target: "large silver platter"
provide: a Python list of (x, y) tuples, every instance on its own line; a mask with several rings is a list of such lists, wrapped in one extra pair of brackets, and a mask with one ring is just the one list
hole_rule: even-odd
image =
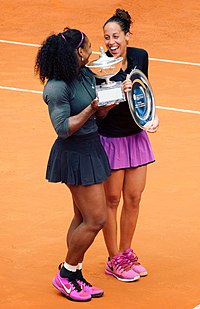
[(150, 84), (147, 78), (143, 72), (138, 69), (135, 69), (130, 73), (129, 78), (131, 79), (132, 83), (132, 87), (131, 91), (128, 92), (128, 100), (129, 108), (133, 118), (139, 127), (146, 130), (150, 127), (155, 117), (155, 102), (153, 92)]

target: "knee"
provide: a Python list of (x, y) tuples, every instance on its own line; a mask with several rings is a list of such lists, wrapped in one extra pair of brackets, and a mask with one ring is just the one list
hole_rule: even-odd
[(94, 217), (90, 225), (91, 230), (95, 233), (97, 233), (102, 229), (103, 229), (104, 226), (106, 222), (106, 216), (104, 215), (100, 215), (102, 216), (99, 216), (95, 218)]
[(114, 209), (118, 207), (120, 200), (120, 196), (116, 195), (109, 195), (106, 197), (107, 205), (108, 207)]
[(106, 222), (106, 218), (104, 218), (106, 217), (102, 218), (99, 220), (97, 220), (96, 226), (98, 231), (101, 231), (99, 230), (103, 229), (103, 227), (104, 227)]
[(133, 209), (137, 209), (139, 206), (141, 199), (141, 195), (139, 192), (138, 194), (130, 195), (125, 197), (124, 199), (124, 203), (127, 207), (131, 207)]

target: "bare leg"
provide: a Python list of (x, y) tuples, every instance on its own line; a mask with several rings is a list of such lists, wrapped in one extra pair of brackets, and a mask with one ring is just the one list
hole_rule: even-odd
[(81, 261), (82, 261), (85, 253), (90, 246), (94, 240), (97, 234), (103, 227), (105, 223), (106, 215), (106, 205), (103, 184), (98, 184), (87, 186), (76, 186), (68, 185), (72, 194), (75, 204), (79, 211), (83, 219), (81, 223), (73, 230), (72, 224), (71, 227), (70, 237), (68, 237), (68, 252), (66, 258), (66, 262), (71, 265), (77, 265)]
[(106, 223), (103, 229), (103, 232), (105, 241), (109, 256), (112, 260), (113, 256), (118, 255), (119, 251), (117, 241), (117, 210), (120, 200), (124, 177), (124, 170), (119, 170), (117, 171), (112, 171), (112, 174), (104, 184), (105, 191), (106, 195), (107, 211), (107, 218)]
[(123, 203), (120, 221), (120, 251), (123, 252), (127, 249), (131, 247), (131, 244), (136, 226), (139, 212), (139, 205), (141, 198), (142, 193), (145, 187), (146, 180), (147, 166), (143, 166), (137, 168), (127, 169), (125, 173), (123, 188)]
[(69, 243), (72, 235), (75, 229), (82, 223), (83, 219), (81, 214), (78, 208), (77, 207), (75, 202), (73, 201), (74, 212), (74, 216), (72, 220), (69, 228), (67, 232), (67, 236), (66, 239), (67, 243), (67, 247), (69, 247)]

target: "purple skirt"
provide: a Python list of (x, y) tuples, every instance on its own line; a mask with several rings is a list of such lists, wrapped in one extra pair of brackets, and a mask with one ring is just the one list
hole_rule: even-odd
[(100, 139), (108, 157), (110, 164), (112, 170), (124, 169), (133, 167), (137, 167), (141, 166), (146, 165), (155, 161), (154, 157), (148, 136), (145, 130), (133, 135), (125, 137), (107, 137), (100, 135)]

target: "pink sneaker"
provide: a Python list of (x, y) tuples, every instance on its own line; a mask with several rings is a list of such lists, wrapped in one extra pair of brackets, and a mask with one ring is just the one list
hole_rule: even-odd
[(77, 270), (77, 274), (78, 274), (77, 278), (77, 282), (81, 288), (89, 294), (90, 294), (92, 298), (98, 298), (102, 296), (103, 296), (104, 292), (102, 289), (96, 287), (91, 285), (88, 281), (86, 281), (82, 274), (82, 271), (81, 270)]
[(139, 263), (137, 255), (135, 254), (131, 248), (128, 249), (123, 253), (124, 257), (129, 261), (127, 261), (133, 270), (137, 273), (142, 277), (142, 276), (146, 276), (148, 273), (144, 266), (143, 266)]
[(84, 290), (82, 290), (78, 283), (77, 284), (76, 280), (72, 280), (72, 281), (67, 278), (64, 278), (60, 277), (60, 271), (59, 271), (54, 279), (53, 278), (52, 284), (63, 294), (69, 299), (74, 301), (83, 302), (90, 301), (91, 299), (91, 295)]
[(130, 282), (138, 280), (140, 277), (140, 275), (133, 270), (127, 263), (126, 258), (124, 258), (123, 254), (119, 254), (115, 256), (114, 255), (113, 259), (107, 262), (106, 267), (105, 273), (109, 275), (111, 275), (118, 279), (118, 280), (126, 282)]

